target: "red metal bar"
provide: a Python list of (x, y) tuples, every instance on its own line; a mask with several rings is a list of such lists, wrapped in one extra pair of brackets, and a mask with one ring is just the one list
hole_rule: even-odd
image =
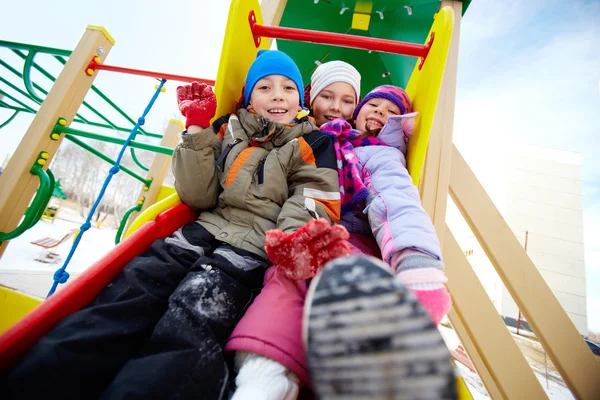
[(137, 75), (153, 77), (159, 79), (173, 80), (177, 81), (186, 82), (190, 82), (194, 81), (207, 84), (207, 85), (214, 86), (216, 81), (205, 79), (171, 74), (142, 70), (121, 67), (102, 64), (95, 62), (93, 59), (88, 66), (89, 69), (96, 70), (103, 70)]
[(365, 37), (353, 35), (300, 29), (272, 26), (268, 26), (257, 24), (254, 10), (249, 13), (249, 22), (255, 41), (257, 48), (260, 44), (260, 36), (278, 39), (292, 40), (360, 49), (412, 56), (426, 58), (432, 43), (422, 45), (385, 39)]

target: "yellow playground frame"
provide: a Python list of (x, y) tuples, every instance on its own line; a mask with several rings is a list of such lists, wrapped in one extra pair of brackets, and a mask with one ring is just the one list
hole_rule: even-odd
[[(419, 117), (415, 134), (409, 148), (409, 171), (420, 191), (423, 204), (433, 221), (442, 244), (453, 307), (450, 313), (450, 320), (491, 397), (495, 399), (546, 398), (546, 394), (486, 293), (445, 221), (447, 198), (451, 196), (564, 380), (576, 398), (591, 399), (600, 397), (600, 365), (586, 345), (570, 320), (469, 167), (452, 142), (462, 3), (456, 0), (443, 0), (431, 28), (435, 33), (435, 40), (422, 70), (415, 67), (407, 87)], [(89, 76), (83, 72), (93, 56), (98, 56), (103, 63), (115, 42), (109, 34), (100, 27), (88, 27), (35, 117), (22, 142), (0, 179), (0, 231), (7, 232), (16, 227), (38, 185), (37, 178), (29, 172), (41, 151), (49, 153), (45, 169), (61, 143), (50, 135), (59, 118), (64, 118), (69, 125), (99, 71)], [(259, 49), (269, 47), (269, 40), (263, 40), (257, 49), (248, 26), (249, 11), (254, 9), (258, 24), (278, 26), (287, 0), (262, 0), (262, 11), (257, 0), (232, 0), (215, 87), (218, 103), (217, 116), (231, 112), (239, 96), (246, 72)], [(7, 329), (40, 302), (0, 286), (0, 333)], [(156, 186), (151, 193), (143, 191), (145, 209), (127, 230), (126, 236), (165, 210), (181, 203), (180, 198), (169, 189)], [(169, 163), (168, 156), (158, 156), (148, 175), (161, 183)], [(181, 128), (176, 120), (171, 122), (161, 145), (172, 147)], [(460, 397), (468, 399), (469, 394), (463, 391)], [(6, 242), (0, 246), (0, 256), (6, 246)]]

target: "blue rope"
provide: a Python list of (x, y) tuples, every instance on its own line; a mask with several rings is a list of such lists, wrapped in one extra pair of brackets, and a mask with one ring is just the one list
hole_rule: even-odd
[(143, 113), (131, 131), (128, 138), (123, 145), (117, 158), (113, 166), (112, 166), (96, 200), (91, 209), (85, 222), (82, 224), (69, 253), (62, 267), (57, 270), (54, 275), (54, 281), (47, 297), (51, 296), (55, 291), (58, 285), (66, 283), (69, 278), (69, 274), (66, 269), (83, 235), (91, 226), (90, 222), (113, 176), (120, 171), (119, 165), (123, 155), (127, 147), (139, 128), (144, 125), (146, 116), (149, 112), (154, 104), (166, 80), (163, 79), (157, 89)]

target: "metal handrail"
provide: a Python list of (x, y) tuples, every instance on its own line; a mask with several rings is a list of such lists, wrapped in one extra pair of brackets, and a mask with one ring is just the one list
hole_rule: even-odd
[(143, 202), (140, 203), (128, 209), (124, 215), (119, 225), (115, 238), (115, 245), (119, 244), (122, 238), (124, 229), (127, 222), (130, 216), (133, 212), (138, 212), (142, 209)]
[(24, 217), (20, 224), (13, 230), (10, 232), (0, 232), (0, 242), (13, 239), (17, 237), (35, 225), (43, 213), (52, 195), (54, 188), (54, 177), (50, 170), (46, 171), (38, 163), (31, 168), (30, 172), (40, 178), (40, 185), (31, 204), (24, 213)]

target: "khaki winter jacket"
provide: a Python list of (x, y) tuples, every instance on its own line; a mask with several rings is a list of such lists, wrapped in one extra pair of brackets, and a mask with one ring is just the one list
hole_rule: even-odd
[(337, 223), (340, 215), (340, 194), (336, 158), (332, 141), (328, 136), (319, 132), (315, 125), (306, 118), (294, 125), (279, 124), (245, 109), (240, 109), (237, 113), (217, 120), (212, 126), (198, 133), (182, 136), (182, 142), (176, 147), (172, 162), (175, 179), (175, 188), (183, 202), (196, 210), (202, 210), (197, 221), (219, 240), (267, 258), (264, 249), (265, 231), (276, 228), (288, 233), (293, 232), (316, 216)]

